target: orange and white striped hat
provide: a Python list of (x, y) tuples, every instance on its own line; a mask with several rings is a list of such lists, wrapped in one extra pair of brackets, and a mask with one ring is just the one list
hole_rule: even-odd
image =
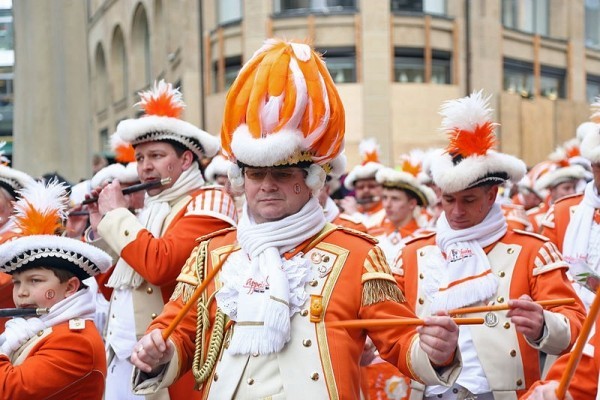
[(466, 97), (445, 102), (442, 106), (440, 113), (443, 117), (441, 129), (449, 136), (449, 144), (444, 153), (431, 162), (431, 171), (434, 183), (445, 193), (453, 193), (488, 183), (500, 184), (508, 180), (518, 182), (526, 174), (526, 166), (523, 161), (511, 155), (495, 151), (496, 140), (495, 131), (497, 124), (492, 121), (489, 105), (490, 96), (484, 98), (483, 91), (478, 91)]
[(333, 81), (321, 56), (307, 44), (283, 41), (278, 39), (268, 39), (243, 67), (228, 92), (221, 131), (221, 143), (223, 154), (233, 162), (243, 166), (264, 167), (284, 165), (320, 165), (329, 174), (330, 167), (329, 162), (342, 152), (345, 127), (345, 117), (343, 105)]

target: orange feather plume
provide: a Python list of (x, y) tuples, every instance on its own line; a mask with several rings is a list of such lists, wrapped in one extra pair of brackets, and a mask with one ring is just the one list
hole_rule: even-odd
[(19, 199), (15, 204), (15, 213), (13, 217), (15, 224), (20, 230), (22, 236), (33, 235), (53, 235), (63, 231), (63, 227), (62, 222), (66, 215), (66, 209), (68, 205), (68, 199), (65, 186), (57, 181), (50, 181), (47, 185), (42, 182), (35, 181), (19, 192)]
[(496, 138), (494, 132), (494, 128), (495, 124), (491, 122), (487, 122), (482, 125), (478, 125), (473, 132), (456, 129), (448, 134), (450, 141), (447, 149), (448, 153), (454, 155), (459, 155), (463, 157), (467, 157), (477, 155), (484, 155), (496, 145)]
[(114, 149), (116, 161), (123, 163), (127, 163), (136, 161), (135, 158), (135, 151), (132, 145), (127, 143), (123, 145), (119, 146)]
[(42, 211), (35, 209), (33, 205), (26, 200), (26, 204), (30, 207), (23, 210), (23, 217), (16, 220), (16, 224), (23, 236), (33, 235), (55, 234), (61, 231), (63, 226), (55, 211), (56, 210), (50, 210)]
[(409, 159), (404, 159), (402, 162), (401, 167), (402, 171), (410, 174), (416, 178), (421, 171), (421, 165), (418, 163), (414, 163)]
[(172, 84), (168, 83), (163, 80), (155, 84), (153, 90), (142, 92), (139, 93), (141, 100), (138, 104), (147, 115), (161, 116), (175, 118), (180, 118), (182, 112), (185, 106), (182, 100), (182, 93), (177, 89), (173, 88)]

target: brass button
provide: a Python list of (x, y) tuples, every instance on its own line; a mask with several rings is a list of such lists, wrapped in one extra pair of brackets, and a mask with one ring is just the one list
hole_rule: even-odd
[(508, 254), (512, 254), (514, 253), (514, 249), (512, 248), (508, 248), (507, 251)]
[(309, 283), (310, 286), (315, 287), (318, 285), (318, 281), (316, 280), (311, 280)]
[(330, 257), (326, 255), (326, 256), (323, 257), (323, 262), (329, 262), (330, 258)]
[(511, 323), (507, 322), (502, 326), (506, 329), (509, 329), (510, 328), (510, 324)]
[(213, 377), (213, 379), (215, 382), (218, 381), (218, 375), (215, 373)]
[(421, 257), (425, 255), (424, 251), (420, 251), (419, 253), (419, 257), (420, 255)]
[(115, 318), (115, 314), (113, 312), (112, 317), (113, 318)]
[(419, 279), (424, 279), (424, 276), (421, 272), (419, 275)]
[(499, 303), (503, 303), (504, 301), (504, 297), (501, 296), (497, 298), (497, 302)]
[(38, 334), (36, 335), (41, 337), (43, 335), (44, 331), (42, 330), (41, 330), (37, 333)]
[(151, 316), (152, 319), (154, 319), (159, 315), (156, 313), (152, 313)]
[(317, 381), (319, 378), (319, 374), (316, 372), (315, 372), (310, 375), (312, 376), (310, 376), (313, 381)]
[(253, 378), (249, 378), (247, 381), (248, 386), (249, 385), (253, 385), (254, 384), (254, 380)]
[(148, 287), (146, 290), (146, 291), (148, 294), (152, 294), (153, 293), (153, 289), (152, 287)]
[(420, 305), (424, 304), (424, 299), (423, 298), (419, 298), (418, 301)]
[(500, 276), (498, 277), (505, 277), (505, 272), (504, 271), (500, 271), (498, 275)]
[(308, 311), (307, 309), (303, 309), (300, 311), (300, 315), (302, 316), (306, 316), (308, 315)]
[(257, 352), (255, 352), (253, 353), (252, 354), (253, 357), (258, 357), (259, 355), (259, 353)]
[(514, 349), (510, 351), (511, 358), (512, 357), (516, 357), (516, 349), (515, 351)]
[(127, 230), (125, 230), (124, 233), (125, 236), (129, 236), (129, 231)]
[(521, 386), (523, 383), (524, 382), (520, 379), (519, 378), (516, 382), (517, 386)]
[(309, 339), (305, 339), (304, 341), (303, 339), (302, 345), (306, 347), (310, 347), (312, 345), (312, 341)]

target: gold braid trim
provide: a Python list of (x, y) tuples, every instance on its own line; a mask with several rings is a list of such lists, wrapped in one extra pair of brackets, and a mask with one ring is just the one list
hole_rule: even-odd
[(400, 303), (405, 302), (405, 298), (402, 292), (395, 282), (391, 282), (383, 279), (371, 279), (363, 282), (362, 301), (362, 305), (367, 306), (388, 300)]
[[(204, 345), (207, 333), (210, 327), (210, 322), (208, 306), (214, 300), (215, 292), (207, 299), (204, 293), (197, 303), (197, 318), (195, 344), (195, 350), (193, 359), (192, 370), (196, 384), (196, 389), (199, 390), (210, 376), (215, 366), (222, 347), (226, 324), (228, 319), (224, 313), (217, 308), (214, 325), (206, 353), (204, 350)], [(208, 241), (205, 241), (200, 244), (200, 248), (196, 258), (195, 271), (199, 282), (203, 281), (205, 269), (205, 264), (208, 246)], [(194, 286), (180, 282), (175, 289), (183, 296), (184, 303), (188, 301), (195, 290)]]

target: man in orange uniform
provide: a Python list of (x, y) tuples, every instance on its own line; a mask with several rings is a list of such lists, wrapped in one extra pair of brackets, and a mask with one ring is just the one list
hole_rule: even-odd
[(576, 296), (566, 276), (566, 264), (553, 244), (543, 237), (523, 231), (510, 230), (496, 200), (499, 185), (509, 179), (517, 182), (525, 172), (525, 164), (515, 157), (491, 150), (495, 142), (494, 129), (487, 98), (479, 91), (468, 97), (447, 102), (442, 107), (442, 127), (449, 134), (450, 142), (446, 153), (432, 164), (432, 177), (442, 191), (442, 213), (438, 220), (436, 233), (417, 238), (403, 249), (397, 268), (400, 286), (404, 289), (407, 300), (420, 316), (470, 306), (508, 302), (509, 311), (482, 313), (472, 315), (484, 317), (487, 325), (460, 327), (459, 344), (464, 363), (463, 370), (452, 390), (442, 387), (413, 384), (411, 398), (452, 399), (474, 396), (479, 399), (513, 398), (533, 384), (540, 376), (539, 353), (560, 354), (568, 351), (577, 337), (585, 312), (581, 303), (544, 309), (533, 300), (538, 300)]
[(16, 239), (0, 245), (0, 271), (10, 274), (14, 283), (13, 295), (16, 306), (24, 312), (47, 307), (48, 312), (38, 317), (31, 313), (17, 316), (6, 323), (6, 330), (0, 337), (0, 400), (56, 399), (78, 399), (99, 400), (103, 399), (106, 370), (106, 363), (103, 341), (93, 322), (95, 306), (94, 292), (81, 281), (107, 270), (111, 264), (111, 257), (103, 251), (83, 242), (56, 234), (67, 205), (66, 189), (60, 184), (50, 183), (47, 188), (43, 183), (35, 182), (21, 192), (22, 197), (16, 204), (15, 220), (20, 232)]
[[(270, 39), (245, 65), (231, 88), (227, 99), (221, 138), (224, 152), (239, 168), (230, 172), (231, 186), (244, 189), (247, 200), (237, 231), (221, 232), (205, 238), (194, 251), (179, 277), (180, 282), (172, 299), (136, 346), (130, 360), (140, 369), (134, 377), (134, 390), (139, 393), (154, 392), (191, 367), (204, 396), (213, 399), (247, 399), (266, 398), (317, 399), (332, 398), (355, 399), (359, 397), (359, 360), (367, 334), (371, 337), (383, 357), (398, 366), (403, 373), (426, 382), (449, 385), (460, 368), (456, 346), (458, 327), (448, 316), (429, 317), (419, 329), (409, 326), (375, 329), (368, 327), (349, 328), (331, 327), (329, 323), (342, 320), (410, 317), (414, 315), (406, 305), (380, 250), (369, 236), (328, 224), (316, 196), (324, 182), (328, 163), (341, 152), (344, 134), (344, 111), (336, 89), (323, 61), (308, 45)], [(219, 275), (165, 343), (161, 332), (180, 310), (198, 284), (224, 260)], [(252, 93), (248, 101), (246, 90)]]
[[(234, 201), (222, 187), (205, 187), (198, 161), (205, 156), (213, 156), (218, 150), (218, 139), (179, 118), (184, 105), (181, 99), (181, 92), (161, 80), (151, 91), (141, 93), (141, 105), (146, 113), (141, 118), (121, 121), (115, 133), (122, 141), (133, 144), (139, 177), (143, 183), (170, 178), (170, 184), (148, 189), (143, 210), (136, 216), (128, 208), (129, 203), (123, 194), (118, 179), (106, 185), (99, 194), (99, 201), (91, 207), (90, 220), (93, 236), (99, 235), (110, 249), (120, 257), (106, 285), (113, 288), (105, 337), (109, 362), (106, 395), (107, 399), (141, 398), (131, 394), (129, 383), (132, 367), (128, 359), (132, 347), (143, 334), (154, 317), (159, 313), (175, 287), (175, 280), (199, 236), (234, 225), (237, 219)], [(170, 398), (179, 398), (192, 387), (192, 376), (170, 389)]]
[[(542, 223), (542, 233), (555, 243), (562, 252), (565, 259), (571, 266), (572, 275), (591, 271), (600, 275), (600, 137), (600, 128), (588, 134), (583, 140), (581, 146), (582, 155), (590, 161), (594, 179), (587, 184), (584, 193), (567, 197), (558, 201), (553, 205)], [(594, 294), (576, 283), (575, 288), (586, 306), (589, 307), (593, 299)]]
[[(25, 173), (14, 169), (4, 164), (0, 164), (0, 244), (12, 239), (17, 235), (14, 224), (11, 218), (13, 211), (13, 204), (16, 200), (18, 196), (18, 192), (35, 180)], [(12, 279), (8, 274), (0, 273), (0, 308), (9, 308), (14, 307), (12, 296)], [(0, 334), (4, 331), (5, 320), (0, 318)], [(0, 159), (4, 158), (0, 151)]]

